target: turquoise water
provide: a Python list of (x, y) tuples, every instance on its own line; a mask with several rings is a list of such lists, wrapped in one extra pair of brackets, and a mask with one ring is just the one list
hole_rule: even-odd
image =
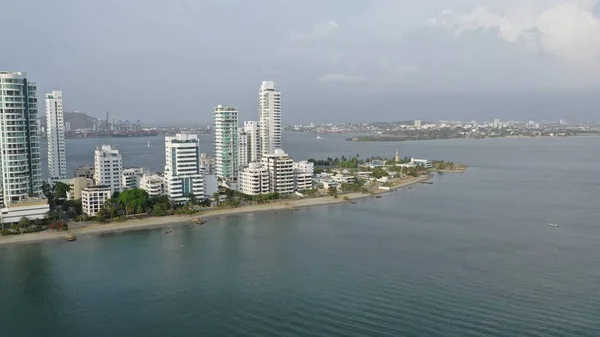
[[(161, 235), (160, 229), (119, 234), (80, 237), (75, 243), (57, 242), (0, 248), (0, 328), (3, 336), (223, 336), (244, 335), (281, 336), (600, 336), (600, 268), (600, 229), (598, 221), (600, 174), (600, 138), (467, 140), (400, 143), (345, 143), (340, 136), (330, 136), (320, 143), (309, 135), (286, 135), (290, 153), (300, 158), (318, 150), (323, 158), (339, 152), (348, 155), (353, 152), (391, 155), (397, 150), (420, 157), (449, 159), (471, 165), (469, 173), (437, 175), (433, 185), (420, 185), (375, 199), (360, 200), (357, 204), (307, 208), (294, 212), (265, 213), (215, 219), (203, 226), (177, 226), (170, 235)], [(129, 138), (119, 145), (126, 155), (148, 141)], [(77, 143), (69, 151), (85, 147), (89, 143)], [(547, 226), (548, 222), (560, 223), (558, 229)]]

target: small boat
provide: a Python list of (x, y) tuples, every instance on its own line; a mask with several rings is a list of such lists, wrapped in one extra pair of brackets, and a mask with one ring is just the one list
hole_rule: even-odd
[(378, 199), (382, 198), (382, 196), (378, 195), (374, 197)]
[(548, 226), (553, 227), (557, 227), (560, 225), (552, 223), (548, 223)]
[(164, 230), (163, 229), (162, 234), (168, 234), (172, 232), (172, 229), (170, 228), (168, 228)]
[(150, 141), (148, 141), (147, 147), (150, 148)]
[(324, 139), (320, 136), (317, 136), (316, 139)]
[(76, 238), (74, 234), (72, 233), (70, 233), (65, 236), (66, 240), (70, 242), (75, 241), (76, 241)]
[(191, 220), (196, 224), (201, 225), (207, 222), (203, 219), (199, 217), (196, 217)]

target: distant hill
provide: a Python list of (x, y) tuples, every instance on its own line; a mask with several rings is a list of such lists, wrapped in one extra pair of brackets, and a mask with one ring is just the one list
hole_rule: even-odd
[[(64, 119), (65, 123), (69, 122), (71, 130), (80, 129), (92, 129), (97, 122), (97, 118), (88, 115), (82, 112), (74, 111), (76, 112), (64, 112)], [(41, 125), (45, 126), (46, 122), (46, 116), (40, 116)]]

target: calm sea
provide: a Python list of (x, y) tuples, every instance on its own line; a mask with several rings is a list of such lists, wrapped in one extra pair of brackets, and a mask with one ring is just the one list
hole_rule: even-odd
[[(0, 336), (395, 336), (600, 336), (600, 168), (600, 138), (554, 138), (432, 141), (397, 143), (348, 143), (339, 134), (320, 140), (309, 134), (285, 134), (285, 149), (297, 159), (346, 155), (411, 155), (417, 157), (452, 160), (472, 166), (467, 174), (436, 176), (433, 185), (422, 185), (351, 205), (323, 206), (288, 212), (255, 214), (213, 220), (203, 226), (177, 226), (170, 235), (162, 235), (160, 229), (119, 234), (79, 237), (76, 243), (57, 242), (0, 248)], [(162, 171), (164, 158), (162, 138), (110, 139), (122, 152), (125, 163)], [(69, 168), (93, 162), (93, 149), (101, 140), (68, 140)], [(208, 135), (202, 145), (211, 153)], [(549, 222), (560, 224), (558, 228), (548, 227)]]

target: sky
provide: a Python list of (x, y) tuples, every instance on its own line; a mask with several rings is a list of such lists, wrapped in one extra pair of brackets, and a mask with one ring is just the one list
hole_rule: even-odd
[(238, 106), (241, 120), (257, 120), (257, 94), (262, 80), (274, 80), (282, 92), (283, 124), (301, 123), (457, 119), (565, 120), (570, 121), (600, 120), (600, 0), (195, 0), (112, 0), (94, 1), (68, 0), (0, 0), (3, 26), (14, 28), (0, 45), (0, 70), (27, 72), (30, 80), (37, 82), (40, 96), (52, 90), (63, 90), (65, 108), (101, 117), (108, 111), (119, 119), (139, 120), (152, 125), (202, 124), (210, 122), (213, 107), (219, 104)]

